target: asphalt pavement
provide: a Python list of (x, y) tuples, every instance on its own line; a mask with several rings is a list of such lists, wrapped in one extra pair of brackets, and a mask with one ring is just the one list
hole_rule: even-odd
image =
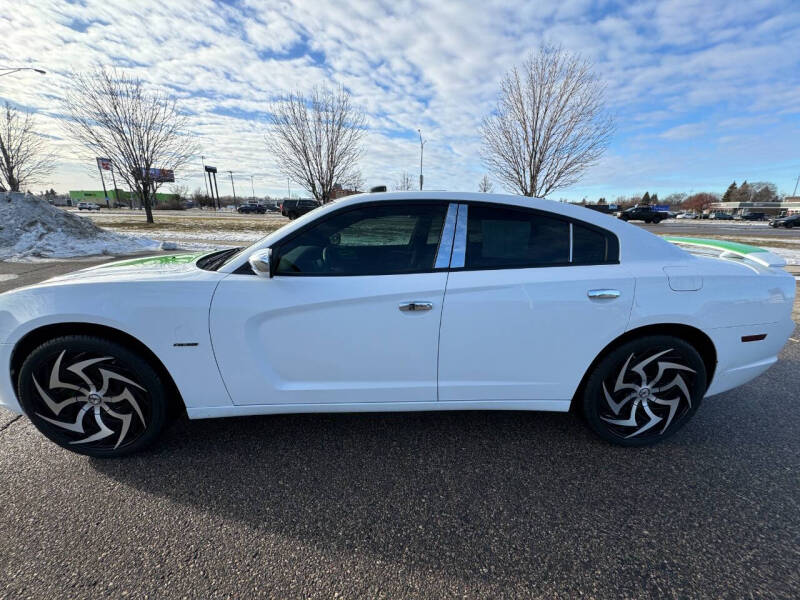
[[(577, 417), (567, 414), (504, 412), (336, 415), (290, 415), (206, 421), (178, 420), (151, 451), (121, 460), (102, 461), (74, 455), (49, 443), (25, 420), (0, 411), (0, 598), (250, 598), (538, 597), (543, 598), (797, 598), (800, 594), (800, 422), (800, 338), (797, 331), (775, 367), (749, 385), (706, 400), (690, 424), (669, 441), (649, 449), (621, 449), (594, 438)], [(0, 282), (0, 291), (92, 264), (66, 261), (54, 263), (0, 263), (0, 274), (18, 276)]]

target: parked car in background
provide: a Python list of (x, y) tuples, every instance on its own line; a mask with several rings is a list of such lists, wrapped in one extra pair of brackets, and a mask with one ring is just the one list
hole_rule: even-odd
[(284, 200), (280, 206), (281, 214), (289, 219), (293, 220), (311, 211), (320, 206), (320, 203), (312, 199), (292, 199), (288, 200)]
[(733, 216), (725, 212), (720, 211), (710, 212), (708, 218), (714, 220), (733, 220)]
[[(624, 446), (644, 446), (668, 438), (687, 423), (707, 398), (744, 384), (774, 365), (794, 326), (791, 318), (796, 286), (781, 257), (755, 247), (714, 240), (664, 239), (640, 228), (575, 205), (525, 197), (481, 193), (399, 192), (354, 195), (326, 205), (275, 231), (252, 246), (204, 253), (130, 259), (92, 267), (0, 295), (0, 406), (25, 415), (49, 439), (67, 449), (98, 457), (112, 457), (140, 450), (155, 440), (172, 415), (184, 408), (191, 419), (287, 413), (466, 410), (576, 411), (582, 413), (589, 427), (603, 439)], [(705, 431), (683, 441), (701, 446), (715, 433)], [(724, 401), (708, 408), (724, 412)]]
[(257, 202), (250, 202), (242, 205), (237, 208), (237, 211), (242, 214), (265, 214), (267, 211), (266, 207), (262, 205)]
[(699, 215), (693, 212), (681, 212), (683, 213), (679, 213), (676, 217), (678, 219), (692, 219), (692, 220), (701, 218), (699, 216)]
[(784, 227), (785, 228), (789, 228), (800, 227), (800, 214), (797, 214), (773, 219), (769, 221), (769, 225), (774, 228)]
[(646, 223), (654, 223), (656, 224), (670, 217), (669, 213), (655, 210), (652, 206), (646, 205), (638, 205), (620, 212), (617, 216), (624, 221), (643, 221)]
[(735, 220), (757, 221), (763, 221), (768, 219), (766, 213), (760, 212), (749, 212), (747, 213), (743, 213), (736, 215)]
[(77, 205), (78, 210), (90, 210), (88, 211), (96, 210), (100, 211), (100, 205), (90, 202), (79, 202)]

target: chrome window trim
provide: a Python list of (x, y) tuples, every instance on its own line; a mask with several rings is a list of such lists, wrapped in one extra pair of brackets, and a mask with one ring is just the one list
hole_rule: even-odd
[(463, 268), (465, 265), (465, 259), (467, 230), (468, 208), (468, 204), (459, 204), (458, 209), (452, 255), (450, 266), (452, 268)]
[(456, 203), (449, 203), (442, 231), (440, 241), (434, 268), (439, 269), (449, 268), (453, 244), (458, 206)]

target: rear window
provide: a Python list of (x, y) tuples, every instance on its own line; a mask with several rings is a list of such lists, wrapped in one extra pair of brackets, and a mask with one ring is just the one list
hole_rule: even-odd
[(465, 264), (466, 268), (491, 268), (537, 266), (569, 264), (569, 222), (528, 211), (476, 205), (470, 207), (468, 215), (467, 244)]
[(617, 236), (603, 229), (583, 222), (528, 209), (518, 209), (495, 205), (469, 205), (464, 267), (470, 269), (489, 269), (579, 265), (617, 263), (619, 259), (619, 246)]
[(572, 264), (594, 264), (618, 261), (618, 244), (616, 236), (602, 230), (588, 227), (577, 223), (573, 223), (572, 242)]

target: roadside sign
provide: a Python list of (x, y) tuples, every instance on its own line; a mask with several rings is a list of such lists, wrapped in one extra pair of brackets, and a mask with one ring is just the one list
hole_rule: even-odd
[(111, 159), (98, 157), (96, 158), (97, 164), (99, 169), (103, 170), (112, 171), (112, 163)]

